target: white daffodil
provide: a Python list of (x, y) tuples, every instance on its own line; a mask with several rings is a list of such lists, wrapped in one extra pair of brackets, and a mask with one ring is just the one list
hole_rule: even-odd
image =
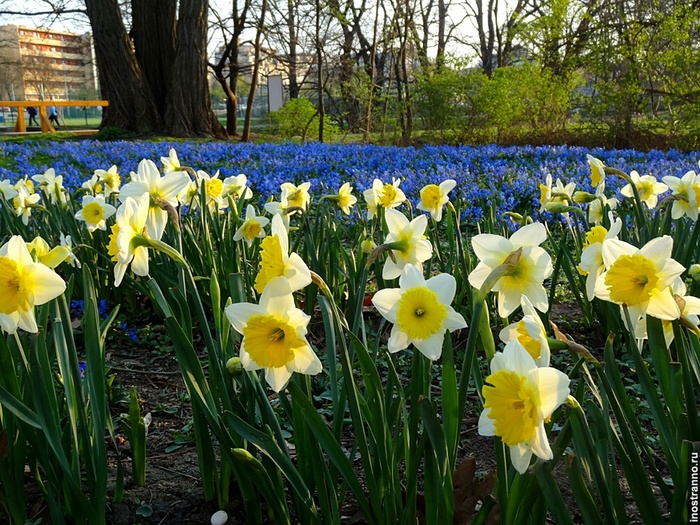
[(102, 192), (102, 183), (98, 175), (93, 175), (90, 179), (82, 183), (81, 188), (88, 190), (92, 195), (99, 194)]
[(424, 356), (431, 360), (437, 360), (441, 355), (445, 332), (465, 328), (467, 325), (463, 317), (454, 310), (451, 305), (456, 289), (456, 282), (453, 276), (445, 273), (434, 276), (426, 281), (419, 269), (412, 265), (407, 265), (403, 268), (399, 281), (400, 288), (379, 290), (372, 298), (372, 302), (383, 317), (393, 324), (391, 335), (388, 342), (388, 350), (393, 353), (406, 348), (412, 343)]
[(587, 275), (586, 284), (586, 288), (588, 300), (591, 301), (595, 298), (595, 288), (598, 277), (604, 272), (605, 268), (602, 253), (602, 248), (605, 243), (612, 239), (617, 239), (623, 223), (619, 217), (612, 224), (609, 231), (601, 225), (593, 226), (586, 234), (585, 246), (581, 254), (581, 258), (579, 269)]
[(111, 232), (108, 253), (115, 264), (114, 270), (115, 280), (115, 287), (119, 286), (129, 265), (135, 274), (141, 276), (148, 276), (149, 266), (149, 256), (146, 242), (142, 242), (143, 238), (143, 233), (146, 228), (149, 210), (149, 194), (144, 194), (135, 199), (128, 196), (116, 212), (116, 222), (111, 228)]
[(247, 200), (253, 197), (252, 190), (247, 185), (247, 177), (244, 173), (239, 175), (226, 177), (223, 182), (224, 184), (223, 192), (225, 197), (232, 196), (236, 200)]
[(249, 246), (251, 246), (255, 238), (265, 237), (265, 233), (264, 229), (270, 221), (265, 217), (256, 215), (256, 210), (250, 203), (246, 208), (245, 218), (243, 223), (234, 234), (233, 240), (236, 241), (244, 239)]
[(63, 186), (63, 177), (60, 175), (56, 176), (53, 168), (49, 168), (44, 174), (35, 175), (31, 177), (46, 194), (52, 204), (58, 204), (63, 205), (67, 203), (67, 192)]
[(694, 221), (697, 221), (700, 207), (700, 179), (694, 171), (689, 171), (681, 178), (673, 176), (666, 176), (661, 180), (671, 189), (674, 199), (672, 207), (672, 219), (678, 219), (686, 215)]
[(424, 214), (409, 221), (401, 212), (387, 207), (385, 211), (385, 219), (389, 232), (384, 242), (392, 251), (393, 257), (387, 257), (382, 274), (383, 279), (393, 279), (399, 277), (404, 266), (410, 264), (422, 269), (422, 263), (432, 256), (432, 245), (424, 236), (428, 221)]
[(340, 188), (337, 195), (334, 198), (335, 202), (344, 214), (349, 215), (351, 212), (351, 208), (357, 203), (357, 198), (352, 194), (353, 188), (347, 181)]
[(40, 195), (36, 193), (29, 193), (25, 186), (19, 186), (18, 189), (17, 194), (13, 199), (13, 205), (17, 217), (20, 217), (24, 225), (28, 225), (29, 217), (31, 216), (32, 208), (36, 206), (40, 199)]
[[(620, 240), (612, 239), (603, 243), (602, 254), (605, 270), (596, 280), (595, 295), (601, 299), (621, 305), (627, 305), (633, 324), (646, 314), (664, 320), (679, 319), (681, 312), (674, 298), (671, 287), (678, 281), (685, 268), (671, 257), (673, 240), (669, 235), (653, 239), (640, 249)], [(632, 332), (634, 327), (629, 327)]]
[(322, 372), (322, 365), (306, 339), (307, 327), (310, 317), (296, 307), (288, 279), (277, 277), (270, 280), (260, 298), (259, 304), (239, 303), (229, 305), (225, 310), (226, 315), (235, 330), (243, 335), (240, 347), (240, 358), (243, 369), (251, 371), (265, 368), (265, 379), (274, 391), (278, 392), (283, 389), (294, 372), (310, 375), (314, 375)]
[(554, 186), (552, 186), (552, 178), (551, 174), (546, 174), (545, 184), (540, 184), (540, 212), (556, 210), (557, 207), (564, 206), (570, 206), (573, 202), (573, 197), (576, 185), (573, 181), (565, 186), (559, 178), (555, 182)]
[(61, 232), (59, 237), (60, 247), (66, 250), (67, 254), (64, 261), (74, 267), (81, 268), (81, 263), (73, 251), (73, 247), (72, 240), (70, 235), (66, 235)]
[(418, 209), (428, 212), (435, 221), (440, 222), (442, 217), (443, 207), (449, 200), (448, 194), (456, 185), (456, 181), (452, 179), (447, 179), (439, 185), (431, 184), (424, 186), (420, 192), (420, 202), (417, 206)]
[(397, 207), (406, 200), (405, 194), (399, 187), (401, 180), (396, 178), (392, 178), (392, 183), (384, 183), (379, 179), (374, 179), (371, 187), (363, 192), (368, 208), (368, 220), (373, 218), (377, 212), (377, 206), (380, 205), (385, 209), (392, 209)]
[(595, 199), (589, 204), (588, 213), (588, 221), (592, 224), (599, 224), (603, 222), (605, 210), (611, 211), (616, 209), (618, 202), (616, 198), (608, 198), (605, 194), (605, 182), (602, 180), (596, 188)]
[(223, 199), (224, 187), (224, 183), (219, 177), (219, 173), (218, 171), (212, 176), (201, 170), (196, 171), (197, 179), (196, 184), (201, 191), (202, 185), (204, 188), (206, 205), (212, 213), (216, 210), (221, 210), (228, 207), (228, 201)]
[[(693, 296), (686, 295), (687, 291), (685, 284), (682, 280), (676, 280), (672, 286), (672, 292), (675, 300), (679, 307), (681, 313), (680, 316), (681, 323), (691, 327), (698, 327), (700, 324), (700, 298)], [(635, 326), (635, 337), (641, 350), (643, 341), (648, 338), (647, 331), (647, 325), (646, 321), (648, 316), (644, 316)], [(673, 321), (665, 320), (661, 320), (666, 346), (670, 347), (675, 337), (673, 326)]]
[(32, 333), (38, 332), (34, 311), (35, 305), (41, 305), (61, 295), (65, 289), (65, 282), (52, 270), (43, 264), (34, 261), (23, 239), (19, 236), (13, 236), (0, 249), (0, 307), (0, 328), (8, 333), (13, 333), (19, 328)]
[(34, 260), (52, 269), (57, 267), (61, 263), (69, 256), (69, 250), (66, 248), (61, 246), (57, 246), (52, 249), (48, 244), (41, 236), (37, 236), (30, 242), (26, 243), (27, 248)]
[(102, 192), (105, 198), (107, 198), (113, 193), (119, 193), (121, 183), (121, 179), (116, 165), (112, 165), (108, 170), (98, 169), (94, 170), (94, 175), (97, 176), (102, 183)]
[(500, 341), (507, 343), (513, 340), (517, 340), (527, 351), (539, 367), (549, 367), (550, 353), (546, 330), (536, 310), (527, 297), (523, 295), (521, 298), (521, 306), (523, 311), (523, 315), (522, 319), (503, 328), (499, 334)]
[(161, 176), (156, 166), (152, 161), (145, 159), (138, 164), (138, 173), (131, 172), (131, 180), (120, 189), (120, 201), (124, 202), (129, 197), (136, 198), (146, 194), (150, 196), (147, 225), (148, 235), (155, 240), (161, 240), (168, 218), (168, 212), (160, 206), (168, 205), (174, 208), (178, 205), (177, 194), (186, 186), (190, 179), (186, 172), (176, 171)]
[(668, 185), (658, 182), (654, 176), (650, 175), (640, 176), (634, 169), (630, 174), (631, 183), (629, 183), (621, 189), (621, 194), (629, 199), (634, 197), (633, 185), (637, 190), (641, 201), (645, 203), (649, 209), (655, 208), (658, 202), (658, 196), (668, 190)]
[(587, 155), (587, 160), (591, 170), (591, 183), (593, 187), (597, 187), (601, 183), (605, 183), (605, 167), (604, 163), (600, 160), (588, 154)]
[(284, 207), (296, 207), (304, 210), (308, 210), (311, 198), (309, 192), (310, 182), (305, 182), (299, 185), (298, 186), (288, 182), (281, 185), (281, 201), (287, 205)]
[(311, 283), (311, 275), (307, 266), (298, 254), (289, 252), (288, 232), (280, 216), (274, 215), (271, 222), (271, 234), (263, 239), (261, 244), (259, 272), (256, 277), (254, 287), (258, 293), (262, 293), (271, 280), (279, 276), (285, 277), (288, 281), (292, 292), (302, 289)]
[(97, 229), (106, 230), (106, 219), (115, 214), (116, 208), (110, 204), (106, 203), (103, 195), (92, 196), (87, 195), (82, 198), (82, 208), (75, 214), (75, 218), (86, 223), (89, 232), (93, 232)]
[(176, 151), (174, 148), (170, 148), (168, 157), (161, 157), (161, 161), (163, 165), (164, 172), (167, 174), (173, 172), (181, 171), (181, 165)]
[(0, 193), (5, 200), (9, 201), (15, 197), (16, 197), (18, 193), (13, 184), (9, 180), (5, 179), (0, 181)]
[(469, 283), (479, 290), (493, 270), (503, 264), (513, 252), (522, 249), (516, 267), (498, 280), (492, 291), (498, 292), (498, 313), (504, 319), (519, 307), (522, 294), (525, 295), (539, 311), (546, 312), (548, 308), (548, 297), (542, 282), (553, 272), (551, 257), (539, 245), (547, 239), (545, 227), (540, 223), (532, 223), (521, 228), (508, 239), (494, 234), (480, 234), (472, 238), (472, 245), (475, 254), (480, 261), (476, 268), (469, 274)]
[(549, 367), (539, 367), (528, 352), (516, 339), (506, 345), (503, 352), (496, 353), (490, 364), (491, 374), (486, 377), (482, 392), (484, 400), (484, 409), (479, 418), (478, 429), (480, 435), (489, 436), (500, 436), (502, 440), (510, 449), (510, 457), (514, 467), (521, 474), (527, 470), (533, 454), (544, 460), (551, 460), (553, 456), (544, 425), (558, 407), (568, 398), (570, 380), (564, 373)]
[(266, 211), (272, 215), (282, 215), (287, 228), (289, 224), (289, 215), (295, 214), (307, 210), (310, 202), (310, 195), (308, 191), (310, 185), (309, 181), (297, 186), (291, 183), (282, 183), (281, 188), (280, 201), (275, 201), (269, 202), (264, 205)]

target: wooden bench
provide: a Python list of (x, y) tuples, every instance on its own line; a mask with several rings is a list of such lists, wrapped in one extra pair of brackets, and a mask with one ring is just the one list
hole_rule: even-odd
[(93, 107), (97, 106), (104, 107), (108, 106), (109, 102), (105, 100), (73, 100), (69, 101), (59, 100), (48, 100), (36, 101), (32, 100), (26, 101), (0, 101), (0, 107), (18, 107), (17, 118), (14, 130), (16, 132), (27, 132), (26, 125), (25, 114), (26, 108), (31, 106), (39, 108), (39, 112), (41, 129), (42, 133), (52, 133), (56, 131), (49, 120), (47, 114), (47, 107), (55, 106), (58, 107), (65, 107), (69, 106), (74, 107)]

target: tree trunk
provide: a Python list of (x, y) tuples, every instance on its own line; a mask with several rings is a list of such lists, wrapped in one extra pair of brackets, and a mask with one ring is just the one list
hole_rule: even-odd
[(166, 101), (165, 132), (170, 135), (179, 137), (196, 136), (211, 136), (226, 137), (226, 133), (213, 112), (207, 79), (207, 28), (208, 0), (181, 0), (178, 20), (176, 54), (173, 64), (169, 90)]
[(132, 47), (123, 24), (117, 0), (86, 0), (85, 4), (92, 29), (96, 60), (99, 74), (102, 97), (109, 101), (109, 106), (104, 109), (101, 127), (116, 127), (140, 133), (152, 132), (160, 129), (162, 124), (154, 99), (132, 51)]
[(134, 44), (134, 51), (145, 80), (153, 95), (159, 114), (164, 115), (168, 83), (171, 77), (171, 68), (175, 54), (175, 43), (177, 4), (177, 0), (132, 0), (132, 28), (130, 34)]

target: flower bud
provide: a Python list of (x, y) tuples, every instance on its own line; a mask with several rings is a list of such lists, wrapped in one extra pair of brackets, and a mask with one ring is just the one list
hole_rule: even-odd
[(363, 253), (367, 254), (371, 252), (377, 247), (376, 243), (372, 240), (371, 239), (367, 239), (363, 241), (362, 240), (360, 247)]
[(240, 358), (238, 357), (232, 357), (227, 361), (226, 366), (226, 370), (229, 374), (234, 376), (239, 374), (243, 369)]
[(688, 275), (694, 280), (700, 282), (700, 264), (694, 264), (692, 265), (691, 265), (688, 271)]

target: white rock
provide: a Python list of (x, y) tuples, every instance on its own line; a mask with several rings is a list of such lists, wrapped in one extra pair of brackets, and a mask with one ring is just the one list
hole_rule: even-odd
[(211, 516), (210, 521), (211, 525), (225, 525), (228, 520), (228, 515), (224, 510), (219, 510)]

